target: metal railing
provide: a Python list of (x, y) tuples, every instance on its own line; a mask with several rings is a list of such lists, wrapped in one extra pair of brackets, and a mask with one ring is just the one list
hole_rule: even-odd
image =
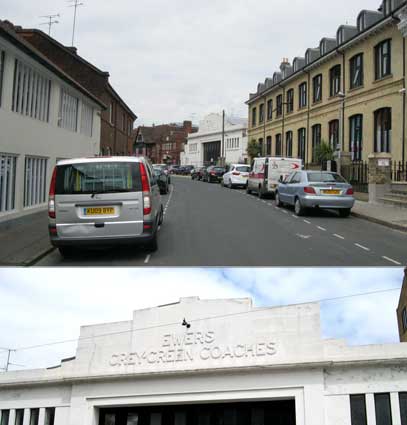
[(355, 161), (350, 164), (342, 166), (341, 169), (341, 174), (353, 187), (356, 192), (368, 193), (368, 186), (369, 172), (368, 163), (363, 161)]
[(391, 178), (393, 182), (407, 182), (407, 162), (397, 161), (392, 161), (391, 166)]

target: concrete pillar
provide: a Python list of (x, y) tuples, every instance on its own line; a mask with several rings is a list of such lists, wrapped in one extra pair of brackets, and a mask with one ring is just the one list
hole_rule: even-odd
[(378, 199), (382, 197), (387, 192), (391, 189), (391, 162), (392, 156), (388, 153), (373, 153), (368, 156), (369, 166), (369, 174), (368, 178), (369, 188), (369, 202), (374, 203), (378, 202)]
[(31, 409), (28, 408), (24, 409), (24, 412), (23, 425), (29, 425), (30, 423), (30, 410)]
[(334, 154), (334, 160), (336, 161), (337, 165), (337, 171), (340, 175), (342, 172), (342, 167), (345, 167), (350, 165), (352, 161), (350, 152), (340, 151), (335, 151)]
[(395, 425), (401, 425), (401, 417), (399, 399), (399, 394), (397, 393), (391, 393), (390, 396), (391, 404), (392, 420), (392, 424)]
[(38, 425), (45, 425), (45, 408), (40, 408), (39, 413), (39, 418)]
[(15, 409), (10, 409), (9, 421), (8, 425), (14, 425), (15, 423), (15, 417), (16, 413)]
[(366, 395), (366, 403), (367, 421), (367, 425), (376, 425), (375, 405), (374, 398), (374, 394), (370, 393)]

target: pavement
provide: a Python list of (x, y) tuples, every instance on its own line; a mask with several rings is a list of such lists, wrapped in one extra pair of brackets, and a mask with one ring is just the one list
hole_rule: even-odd
[(0, 223), (0, 266), (30, 266), (52, 251), (53, 249), (49, 241), (48, 230), (48, 212), (44, 210), (15, 219)]
[(166, 207), (166, 216), (159, 235), (159, 250), (153, 254), (146, 254), (142, 248), (131, 247), (102, 251), (86, 251), (77, 258), (66, 260), (49, 244), (47, 228), (47, 212), (44, 211), (0, 224), (0, 266), (165, 266), (209, 266), (214, 267), (237, 266), (392, 266), (407, 264), (407, 210), (357, 201), (352, 216), (346, 219), (339, 218), (335, 212), (324, 211), (312, 212), (306, 217), (297, 218), (291, 209), (278, 209), (272, 200), (261, 200), (255, 196), (246, 194), (244, 190), (230, 190), (219, 185), (203, 183), (180, 177), (174, 177), (171, 194), (163, 197), (163, 202)]

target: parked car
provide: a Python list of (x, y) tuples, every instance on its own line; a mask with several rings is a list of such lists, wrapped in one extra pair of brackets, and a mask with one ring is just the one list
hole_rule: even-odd
[(161, 168), (163, 171), (168, 177), (168, 182), (170, 185), (171, 181), (169, 169), (169, 166), (166, 164), (153, 164), (153, 168)]
[(161, 195), (167, 194), (169, 191), (170, 180), (170, 176), (167, 174), (165, 174), (164, 170), (160, 167), (153, 167), (154, 173), (156, 177), (160, 192)]
[(84, 158), (59, 161), (53, 172), (50, 186), (48, 211), (49, 219), (49, 232), (51, 244), (59, 249), (62, 256), (70, 256), (76, 253), (78, 247), (85, 247), (140, 243), (152, 252), (158, 248), (157, 238), (159, 225), (163, 222), (163, 208), (158, 183), (150, 163), (144, 157), (112, 157), (110, 158)]
[(188, 175), (188, 176), (192, 174), (190, 173), (194, 170), (194, 166), (192, 165), (187, 165), (183, 167), (183, 171), (182, 174), (184, 175)]
[(241, 186), (246, 187), (250, 171), (250, 166), (243, 164), (232, 164), (223, 176), (223, 185), (228, 187), (231, 189), (235, 187)]
[(203, 181), (207, 167), (202, 167), (200, 168), (199, 168), (197, 176), (197, 180), (202, 181)]
[(203, 175), (202, 180), (207, 182), (209, 183), (216, 182), (220, 182), (226, 170), (224, 167), (215, 166), (211, 166), (207, 168), (206, 168)]
[(290, 205), (294, 206), (295, 214), (299, 216), (304, 214), (307, 208), (336, 209), (342, 217), (348, 217), (350, 214), (355, 202), (353, 188), (342, 176), (337, 173), (325, 171), (298, 171), (292, 173), (288, 178), (278, 184), (275, 201), (277, 206), (281, 207), (285, 205)]
[(177, 174), (179, 170), (180, 166), (178, 165), (170, 165), (169, 168), (169, 173), (172, 174)]
[(284, 178), (291, 174), (291, 172), (298, 170), (302, 170), (302, 159), (276, 157), (267, 157), (263, 158), (255, 158), (252, 169), (249, 175), (247, 186), (247, 193), (256, 192), (260, 198), (270, 195), (274, 196), (281, 177)]

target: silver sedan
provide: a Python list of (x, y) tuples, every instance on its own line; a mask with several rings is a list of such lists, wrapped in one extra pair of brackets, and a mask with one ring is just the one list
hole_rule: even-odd
[(298, 171), (289, 175), (285, 181), (280, 181), (275, 199), (278, 207), (284, 206), (285, 204), (294, 206), (295, 214), (299, 216), (304, 214), (307, 208), (337, 209), (341, 217), (348, 217), (355, 202), (353, 188), (343, 177), (336, 173), (325, 171)]

